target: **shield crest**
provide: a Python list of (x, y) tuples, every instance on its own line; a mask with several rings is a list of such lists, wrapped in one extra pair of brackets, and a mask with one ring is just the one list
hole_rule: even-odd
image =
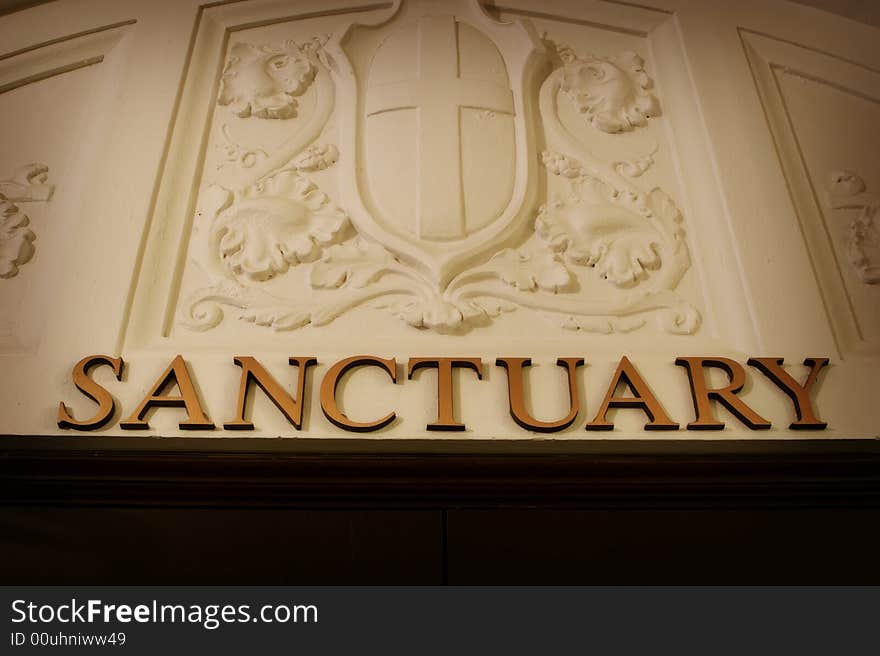
[(442, 289), (463, 264), (496, 248), (523, 228), (534, 197), (533, 118), (529, 91), (544, 60), (544, 49), (532, 26), (526, 22), (501, 23), (489, 17), (476, 1), (409, 3), (378, 29), (383, 30), (370, 56), (349, 59), (343, 46), (346, 34), (335, 40), (335, 55), (340, 61), (333, 71), (339, 97), (337, 105), (343, 147), (341, 189), (344, 203), (356, 228), (423, 272)]

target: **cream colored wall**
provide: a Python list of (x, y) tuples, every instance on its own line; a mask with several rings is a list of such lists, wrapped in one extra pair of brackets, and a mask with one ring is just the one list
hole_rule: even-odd
[[(0, 282), (1, 433), (67, 435), (54, 424), (59, 400), (83, 418), (95, 408), (69, 382), (72, 364), (90, 352), (124, 356), (128, 367), (122, 383), (105, 367), (94, 372), (123, 408), (97, 435), (122, 435), (117, 421), (131, 412), (177, 352), (186, 356), (209, 416), (219, 425), (232, 416), (241, 372), (231, 357), (252, 354), (290, 388), (295, 375), (287, 356), (316, 356), (302, 431), (295, 431), (260, 392), (255, 395), (253, 433), (196, 432), (197, 437), (347, 438), (353, 450), (361, 440), (449, 440), (510, 439), (509, 449), (538, 448), (548, 440), (655, 438), (877, 437), (880, 418), (876, 397), (880, 328), (876, 210), (880, 185), (876, 156), (880, 65), (876, 29), (792, 3), (649, 0), (641, 3), (510, 0), (489, 11), (469, 2), (415, 3), (285, 2), (58, 2), (0, 17), (0, 129), (4, 145), (0, 167), (10, 208), (0, 252), (11, 264)], [(743, 398), (774, 425), (769, 431), (751, 432), (722, 408), (723, 432), (645, 433), (642, 412), (617, 409), (611, 433), (586, 433), (621, 355), (629, 355), (673, 419), (683, 426), (694, 418), (688, 384), (675, 356), (783, 357), (799, 381), (804, 357), (830, 357), (813, 397), (828, 430), (793, 433), (793, 406), (777, 387), (751, 367)], [(582, 412), (570, 429), (548, 436), (523, 431), (508, 415), (506, 373), (492, 363), (500, 356), (532, 357), (530, 408), (545, 421), (566, 414), (569, 399), (557, 356), (585, 357), (579, 376)], [(395, 409), (398, 420), (374, 434), (345, 433), (321, 415), (317, 384), (333, 361), (362, 352), (398, 359), (398, 385), (378, 370), (360, 369), (341, 386), (340, 401), (352, 419), (365, 420)], [(465, 433), (426, 432), (436, 413), (436, 374), (427, 370), (407, 382), (404, 367), (409, 356), (476, 356), (484, 361), (483, 381), (464, 369), (455, 375), (457, 414)], [(150, 418), (151, 435), (179, 436), (180, 410), (161, 409)]]

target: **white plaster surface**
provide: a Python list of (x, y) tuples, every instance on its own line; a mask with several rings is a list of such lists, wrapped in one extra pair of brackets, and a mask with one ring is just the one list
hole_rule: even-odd
[[(363, 439), (432, 450), (440, 441), (499, 440), (515, 451), (563, 441), (576, 449), (588, 440), (878, 437), (880, 290), (852, 265), (852, 221), (860, 217), (862, 251), (873, 258), (879, 236), (877, 134), (880, 70), (876, 29), (784, 1), (646, 0), (641, 3), (509, 0), (500, 11), (469, 0), (378, 3), (253, 1), (200, 7), (196, 1), (59, 1), (0, 17), (4, 59), (0, 59), (0, 178), (29, 162), (46, 162), (55, 191), (47, 202), (27, 203), (37, 251), (14, 278), (0, 279), (0, 434), (71, 435), (54, 424), (59, 400), (83, 418), (95, 408), (70, 383), (71, 366), (90, 352), (122, 356), (128, 365), (122, 382), (100, 367), (93, 376), (112, 392), (122, 410), (96, 435), (113, 436), (176, 353), (186, 357), (209, 416), (218, 426), (232, 417), (240, 376), (232, 356), (254, 355), (290, 390), (296, 377), (288, 356), (315, 356), (302, 431), (294, 430), (259, 390), (252, 405), (255, 432), (180, 432), (181, 410), (161, 409), (151, 415), (148, 435), (213, 439), (276, 437), (309, 441), (342, 438), (353, 451)], [(671, 417), (683, 426), (694, 419), (686, 375), (676, 356), (782, 357), (801, 381), (805, 356), (832, 359), (812, 394), (827, 431), (790, 432), (794, 414), (789, 398), (753, 368), (741, 397), (774, 424), (769, 431), (751, 431), (721, 408), (724, 432), (650, 433), (640, 411), (613, 410), (614, 432), (585, 432), (623, 354), (634, 362)], [(498, 356), (531, 356), (529, 405), (537, 418), (550, 421), (568, 412), (568, 394), (556, 357), (585, 357), (579, 376), (582, 413), (571, 428), (548, 436), (525, 432), (508, 415), (506, 373), (493, 363)], [(364, 421), (395, 410), (398, 420), (374, 434), (346, 433), (324, 419), (317, 394), (322, 375), (334, 361), (358, 353), (398, 359), (398, 384), (378, 370), (359, 369), (340, 385), (340, 403), (352, 419)], [(427, 370), (406, 381), (405, 362), (416, 355), (481, 357), (484, 380), (465, 370), (455, 371), (456, 414), (468, 431), (444, 434), (424, 430), (436, 415), (436, 373)], [(856, 172), (865, 186), (855, 202), (828, 197), (827, 176), (841, 170)]]

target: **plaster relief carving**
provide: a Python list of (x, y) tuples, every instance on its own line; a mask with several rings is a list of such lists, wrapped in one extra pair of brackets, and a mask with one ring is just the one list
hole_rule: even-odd
[(329, 144), (314, 144), (307, 148), (293, 160), (292, 166), (301, 171), (306, 172), (312, 172), (326, 169), (335, 164), (339, 157), (339, 152), (335, 145)]
[(18, 202), (49, 201), (55, 185), (48, 183), (48, 166), (38, 163), (32, 163), (19, 168), (11, 179), (0, 180), (0, 191), (9, 201)]
[(850, 171), (833, 171), (828, 175), (827, 190), (827, 198), (831, 209), (858, 209), (858, 214), (848, 223), (847, 232), (846, 251), (849, 261), (857, 275), (864, 283), (872, 285), (880, 283), (880, 229), (877, 225), (876, 217), (880, 208), (880, 195), (867, 192), (864, 180), (857, 174)]
[(267, 157), (266, 151), (261, 148), (256, 148), (248, 149), (243, 147), (230, 136), (229, 129), (227, 124), (223, 124), (220, 130), (221, 140), (217, 145), (223, 154), (222, 160), (217, 163), (216, 167), (218, 170), (224, 168), (228, 163), (233, 163), (242, 168), (252, 168)]
[[(344, 48), (351, 24), (324, 41), (312, 40), (307, 54), (316, 103), (293, 130), (278, 121), (278, 147), (252, 167), (241, 166), (240, 187), (203, 185), (190, 253), (210, 283), (185, 297), (180, 321), (193, 330), (208, 330), (224, 319), (224, 308), (237, 308), (239, 319), (281, 331), (323, 325), (358, 306), (386, 311), (413, 327), (455, 334), (488, 324), (502, 313), (524, 308), (541, 313), (562, 329), (605, 333), (637, 330), (653, 315), (660, 330), (688, 334), (700, 324), (699, 312), (674, 290), (689, 266), (681, 215), (671, 198), (659, 188), (644, 190), (633, 182), (653, 166), (657, 147), (649, 137), (640, 157), (602, 160), (568, 131), (558, 113), (559, 102), (573, 102), (593, 127), (610, 134), (634, 130), (660, 111), (642, 60), (631, 52), (615, 58), (578, 57), (572, 49), (541, 40), (529, 22), (498, 23), (476, 2), (461, 0), (442, 4), (422, 3), (371, 29), (385, 30), (369, 61), (357, 68)], [(249, 66), (275, 49), (250, 44), (232, 47), (218, 103), (247, 98), (254, 117), (253, 99), (277, 88)], [(537, 181), (542, 174), (563, 179), (566, 192), (549, 198)], [(331, 118), (339, 131), (339, 146), (317, 141)], [(318, 184), (335, 171), (340, 186), (333, 201)], [(541, 125), (548, 149), (539, 157), (534, 133)], [(254, 145), (244, 144), (236, 152), (257, 152)]]
[(35, 235), (29, 228), (29, 218), (16, 205), (12, 203), (4, 196), (0, 194), (0, 278), (10, 278), (18, 274), (19, 268), (30, 260), (34, 251), (33, 242)]
[(243, 276), (255, 281), (267, 280), (302, 262), (314, 260), (321, 252), (323, 246), (333, 241), (346, 224), (346, 216), (330, 199), (313, 184), (294, 171), (284, 170), (263, 181), (248, 187), (232, 198), (227, 197), (215, 215), (210, 233), (212, 251), (218, 253), (223, 264), (234, 274)]
[[(601, 278), (619, 287), (632, 287), (647, 277), (648, 271), (660, 269), (662, 263), (661, 252), (671, 249), (674, 255), (682, 245), (681, 216), (671, 199), (658, 188), (646, 195), (615, 187), (608, 182), (592, 177), (566, 157), (551, 153), (544, 153), (550, 171), (573, 179), (573, 193), (566, 201), (557, 200), (541, 207), (536, 223), (537, 232), (541, 239), (573, 264), (594, 267)], [(683, 261), (678, 264), (682, 274), (688, 263)]]
[(19, 268), (31, 259), (35, 251), (33, 242), (37, 237), (30, 227), (30, 219), (16, 203), (40, 201), (47, 201), (51, 196), (55, 186), (48, 183), (48, 167), (41, 164), (29, 164), (19, 169), (11, 180), (0, 180), (0, 278), (11, 278), (19, 274)]
[(221, 79), (221, 89), (217, 104), (230, 107), (237, 116), (242, 118), (253, 117), (268, 119), (287, 119), (297, 115), (297, 97), (304, 93), (315, 77), (315, 66), (310, 56), (320, 45), (320, 41), (317, 39), (301, 46), (289, 40), (280, 46), (237, 43), (231, 46), (229, 58)]
[(650, 92), (654, 84), (644, 69), (644, 60), (634, 52), (627, 51), (616, 57), (579, 57), (570, 46), (561, 45), (558, 49), (558, 54), (564, 65), (561, 90), (588, 122), (594, 127), (605, 132), (612, 133), (630, 130), (645, 125), (648, 119), (659, 111), (657, 98)]
[(496, 265), (495, 272), (501, 280), (511, 286), (524, 291), (534, 291), (538, 289), (553, 292), (564, 290), (571, 283), (571, 275), (564, 265), (551, 253), (546, 251), (540, 251), (533, 253), (528, 253), (506, 249), (497, 254), (490, 260), (489, 265)]

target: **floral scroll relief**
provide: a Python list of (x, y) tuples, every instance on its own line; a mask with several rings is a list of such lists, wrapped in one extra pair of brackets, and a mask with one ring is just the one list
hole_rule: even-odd
[(648, 118), (659, 113), (659, 104), (652, 92), (652, 81), (644, 69), (644, 60), (635, 53), (628, 50), (617, 57), (580, 57), (568, 46), (562, 45), (556, 50), (563, 64), (560, 89), (589, 123), (595, 128), (608, 133), (627, 131), (646, 124)]
[(313, 55), (322, 45), (322, 40), (314, 39), (302, 46), (290, 40), (279, 46), (236, 43), (231, 46), (229, 59), (221, 77), (221, 88), (217, 102), (222, 106), (229, 106), (236, 115), (242, 118), (253, 117), (267, 119), (287, 119), (297, 115), (298, 105), (297, 97), (301, 96), (315, 79), (316, 69)]
[(833, 171), (828, 175), (827, 190), (827, 198), (831, 209), (858, 209), (858, 213), (849, 223), (847, 227), (846, 253), (850, 263), (859, 278), (866, 284), (873, 285), (880, 284), (880, 227), (877, 223), (876, 219), (880, 206), (880, 195), (867, 192), (864, 180), (857, 174), (850, 171)]
[[(415, 328), (455, 334), (490, 323), (502, 313), (524, 308), (540, 312), (563, 329), (607, 333), (637, 330), (653, 315), (663, 331), (690, 334), (699, 326), (700, 314), (674, 290), (690, 264), (679, 210), (662, 189), (644, 191), (633, 182), (653, 166), (656, 147), (637, 159), (606, 162), (592, 154), (567, 131), (558, 114), (558, 102), (572, 103), (596, 129), (609, 133), (638, 130), (659, 110), (641, 59), (631, 53), (612, 58), (579, 58), (570, 47), (559, 47), (559, 63), (542, 84), (538, 102), (549, 146), (542, 156), (545, 171), (564, 180), (568, 192), (561, 198), (548, 199), (534, 210), (526, 230), (500, 251), (469, 262), (448, 283), (437, 285), (380, 243), (356, 233), (344, 212), (317, 185), (310, 175), (331, 168), (340, 156), (335, 146), (316, 141), (332, 110), (333, 81), (325, 72), (333, 63), (316, 44), (307, 53), (318, 98), (315, 116), (303, 118), (315, 126), (310, 138), (292, 137), (286, 150), (270, 154), (250, 174), (250, 183), (239, 190), (204, 187), (193, 242), (193, 258), (211, 282), (188, 296), (181, 309), (181, 322), (192, 330), (208, 330), (223, 321), (225, 309), (236, 308), (238, 319), (281, 331), (324, 325), (357, 306), (385, 310)], [(241, 78), (234, 87), (236, 97), (251, 103), (249, 116), (256, 116), (253, 99), (267, 87), (243, 84)], [(245, 54), (252, 58), (278, 49), (251, 45)], [(231, 86), (225, 78), (219, 104), (231, 103)], [(239, 55), (234, 51), (226, 72), (231, 73)]]
[(15, 203), (41, 201), (47, 201), (51, 196), (54, 186), (48, 183), (48, 167), (41, 164), (30, 164), (20, 168), (10, 180), (0, 180), (0, 278), (8, 279), (14, 277), (19, 273), (19, 269), (31, 259), (35, 251), (33, 243), (37, 236), (31, 229), (29, 216)]

